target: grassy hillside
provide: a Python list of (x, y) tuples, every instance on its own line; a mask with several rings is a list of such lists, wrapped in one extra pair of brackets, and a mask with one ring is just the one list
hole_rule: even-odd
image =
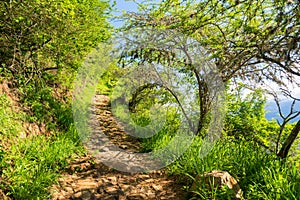
[[(49, 199), (49, 188), (57, 179), (64, 168), (75, 156), (84, 152), (72, 123), (68, 124), (68, 128), (62, 130), (52, 127), (50, 122), (43, 130), (41, 126), (43, 120), (33, 122), (31, 118), (35, 117), (26, 113), (26, 106), (18, 101), (17, 95), (10, 90), (5, 82), (0, 86), (7, 89), (0, 94), (0, 170), (0, 188), (10, 197), (14, 199)], [(68, 118), (62, 111), (57, 117)], [(70, 110), (70, 105), (65, 104)], [(57, 114), (61, 111), (56, 110)], [(49, 106), (54, 106), (50, 104)]]

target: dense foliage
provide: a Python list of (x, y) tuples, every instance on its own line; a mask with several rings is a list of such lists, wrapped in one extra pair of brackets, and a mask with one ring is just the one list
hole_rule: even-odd
[(95, 45), (109, 36), (108, 28), (108, 24), (105, 20), (108, 4), (97, 0), (87, 1), (69, 0), (71, 1), (0, 1), (0, 27), (1, 37), (0, 41), (1, 49), (0, 68), (1, 74), (7, 74), (14, 77), (18, 82), (41, 81), (41, 77), (45, 80), (49, 79), (49, 75), (59, 74), (61, 70), (74, 69), (78, 68), (83, 57)]
[[(186, 35), (196, 40), (204, 47), (207, 52), (206, 56), (208, 60), (214, 63), (225, 85), (229, 85), (230, 81), (236, 82), (242, 81), (254, 90), (260, 86), (267, 89), (269, 93), (275, 93), (274, 89), (268, 85), (272, 83), (283, 89), (285, 95), (298, 101), (300, 100), (292, 96), (287, 85), (295, 85), (299, 87), (299, 81), (300, 70), (299, 59), (300, 41), (299, 34), (300, 28), (299, 1), (264, 1), (258, 0), (254, 1), (208, 1), (165, 1), (161, 3), (150, 2), (144, 5), (140, 5), (140, 12), (134, 13), (129, 13), (124, 16), (126, 24), (123, 28), (124, 30), (142, 28), (153, 28), (157, 30), (173, 30)], [(212, 109), (211, 103), (212, 99), (208, 98), (209, 94), (205, 78), (201, 76), (202, 74), (196, 70), (197, 66), (188, 59), (178, 64), (184, 66), (186, 73), (197, 78), (198, 95), (200, 116), (199, 121), (198, 134), (202, 134), (201, 129), (205, 129), (205, 123)], [(126, 57), (137, 58), (150, 63), (167, 64), (164, 61), (174, 60), (179, 59), (171, 53), (166, 53), (164, 49), (156, 49), (155, 54), (149, 53), (150, 50), (146, 48), (138, 53), (130, 52)], [(282, 132), (278, 132), (277, 148), (275, 153), (282, 158), (286, 158), (300, 131), (300, 120), (290, 132), (288, 137), (281, 137)], [(292, 113), (300, 113), (300, 110), (294, 109)], [(156, 55), (161, 55), (158, 59)], [(263, 140), (268, 140), (271, 138), (266, 138)], [(172, 67), (176, 66), (173, 62)], [(260, 140), (256, 140), (261, 144)]]
[[(199, 119), (201, 126), (197, 132), (199, 136), (190, 150), (177, 162), (170, 166), (171, 171), (183, 175), (188, 174), (192, 176), (216, 169), (227, 170), (240, 180), (247, 199), (298, 199), (300, 195), (298, 191), (299, 169), (295, 168), (298, 166), (300, 121), (293, 124), (279, 124), (275, 121), (269, 121), (265, 119), (265, 91), (273, 94), (278, 91), (268, 85), (274, 84), (283, 90), (284, 94), (295, 101), (300, 100), (291, 95), (289, 85), (299, 86), (300, 67), (299, 62), (300, 39), (299, 34), (300, 28), (299, 1), (210, 1), (178, 1), (169, 0), (161, 2), (150, 1), (140, 6), (140, 11), (128, 13), (124, 15), (125, 24), (122, 30), (169, 30), (184, 34), (194, 39), (202, 45), (207, 52), (206, 58), (216, 66), (224, 83), (227, 87), (227, 111), (225, 125), (221, 141), (217, 143), (208, 156), (203, 159), (199, 154), (208, 123), (203, 123), (210, 118), (211, 103), (205, 82), (205, 78), (196, 69), (195, 63), (188, 59), (180, 60), (172, 51), (168, 52), (168, 48), (152, 48), (147, 46), (124, 53), (123, 63), (126, 67), (126, 61), (141, 63), (146, 62), (154, 64), (176, 68), (197, 79), (194, 83), (198, 88), (196, 92), (198, 96), (200, 115)], [(154, 150), (166, 145), (171, 141), (175, 130), (171, 125), (152, 138), (143, 140), (147, 151)], [(216, 198), (229, 199), (228, 192), (212, 191), (205, 192), (205, 187), (195, 191), (203, 199), (212, 199)], [(300, 109), (292, 108), (291, 115), (299, 115)], [(176, 127), (176, 114), (168, 117)], [(244, 97), (244, 87), (254, 91)], [(144, 38), (146, 34), (136, 32), (136, 37)], [(140, 91), (141, 95), (148, 90), (155, 89), (147, 86), (144, 90)], [(235, 83), (230, 93), (231, 83)], [(147, 102), (139, 101), (143, 106)], [(243, 81), (241, 85), (235, 84)], [(141, 116), (145, 118), (144, 111)]]
[[(192, 1), (167, 0), (162, 2), (148, 1), (141, 6), (138, 13), (124, 13), (125, 25), (119, 31), (125, 31), (137, 28), (153, 28), (157, 30), (173, 30), (194, 39), (206, 49), (207, 59), (216, 66), (226, 90), (224, 107), (226, 111), (224, 126), (220, 139), (213, 144), (214, 148), (205, 156), (201, 156), (201, 150), (210, 120), (212, 105), (205, 80), (192, 64), (184, 60), (176, 60), (172, 53), (159, 49), (136, 49), (130, 52), (125, 52), (118, 62), (112, 64), (102, 76), (97, 89), (100, 93), (112, 96), (120, 76), (127, 74), (132, 63), (147, 62), (163, 66), (169, 64), (184, 75), (181, 83), (185, 81), (194, 87), (190, 91), (196, 93), (200, 116), (197, 134), (188, 150), (183, 156), (167, 168), (171, 174), (176, 174), (186, 187), (190, 198), (203, 199), (231, 199), (229, 188), (210, 190), (203, 186), (191, 190), (190, 187), (196, 176), (215, 169), (227, 171), (237, 179), (243, 191), (243, 196), (247, 199), (300, 199), (299, 142), (300, 121), (283, 125), (265, 119), (265, 91), (254, 86), (261, 84), (265, 86), (272, 81), (285, 89), (286, 95), (296, 101), (300, 100), (291, 96), (286, 86), (292, 84), (299, 86), (300, 67), (299, 63), (300, 35), (300, 8), (299, 1), (262, 0), (246, 1), (220, 1), (214, 0)], [(72, 82), (84, 58), (99, 42), (104, 41), (111, 36), (112, 30), (106, 20), (111, 9), (108, 2), (93, 0), (70, 0), (64, 1), (54, 0), (0, 1), (0, 86), (5, 88), (5, 94), (0, 94), (0, 189), (14, 199), (50, 199), (49, 188), (73, 157), (84, 152), (72, 118), (71, 105)], [(153, 137), (140, 139), (143, 152), (155, 151), (168, 145), (174, 138), (181, 124), (180, 111), (174, 104), (179, 103), (171, 90), (158, 84), (153, 83), (137, 88), (130, 98), (129, 107), (132, 126), (147, 127), (151, 122), (151, 108), (157, 104), (167, 113), (165, 122)], [(39, 135), (35, 135), (33, 130), (25, 130), (28, 125), (38, 125)], [(296, 115), (300, 110), (291, 110), (292, 115)], [(245, 95), (245, 88), (252, 90)], [(122, 118), (123, 112), (115, 114)]]
[(84, 152), (72, 119), (71, 97), (72, 83), (84, 58), (94, 46), (110, 37), (110, 25), (106, 20), (110, 11), (109, 2), (94, 0), (75, 0), (61, 1), (57, 0), (21, 1), (14, 0), (0, 2), (0, 100), (0, 189), (10, 197), (14, 199), (50, 199), (49, 187), (55, 183), (61, 172), (74, 157)]

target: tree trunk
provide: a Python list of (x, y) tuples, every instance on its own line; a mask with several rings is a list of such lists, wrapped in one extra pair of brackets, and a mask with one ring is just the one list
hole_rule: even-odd
[(290, 134), (286, 140), (285, 141), (280, 150), (277, 154), (280, 158), (286, 158), (291, 147), (293, 143), (298, 135), (300, 131), (300, 119), (292, 130)]

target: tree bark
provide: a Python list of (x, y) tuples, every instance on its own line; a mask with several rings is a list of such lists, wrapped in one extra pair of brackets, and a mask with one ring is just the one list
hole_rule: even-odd
[(286, 140), (285, 141), (280, 150), (277, 154), (277, 156), (283, 159), (284, 158), (286, 158), (293, 143), (297, 137), (300, 131), (300, 119), (292, 130), (290, 134)]

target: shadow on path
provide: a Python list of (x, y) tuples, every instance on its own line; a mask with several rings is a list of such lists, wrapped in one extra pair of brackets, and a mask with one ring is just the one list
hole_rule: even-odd
[[(66, 171), (59, 180), (59, 184), (55, 185), (51, 187), (52, 200), (72, 199), (81, 200), (91, 200), (95, 199), (104, 200), (134, 200), (145, 199), (149, 200), (160, 199), (176, 199), (181, 200), (185, 199), (185, 193), (182, 188), (182, 186), (177, 181), (176, 177), (167, 175), (163, 170), (158, 170), (145, 173), (128, 173), (115, 170), (101, 163), (96, 159), (89, 155), (78, 158), (68, 167)], [(109, 138), (110, 142), (127, 152), (138, 152), (140, 147), (137, 139), (129, 136), (124, 131), (123, 127), (114, 118), (110, 110), (110, 102), (108, 96), (96, 95), (94, 103), (94, 112), (95, 116), (93, 122), (95, 126), (99, 126), (105, 135)], [(111, 152), (110, 151), (103, 151), (103, 156), (107, 155)]]

